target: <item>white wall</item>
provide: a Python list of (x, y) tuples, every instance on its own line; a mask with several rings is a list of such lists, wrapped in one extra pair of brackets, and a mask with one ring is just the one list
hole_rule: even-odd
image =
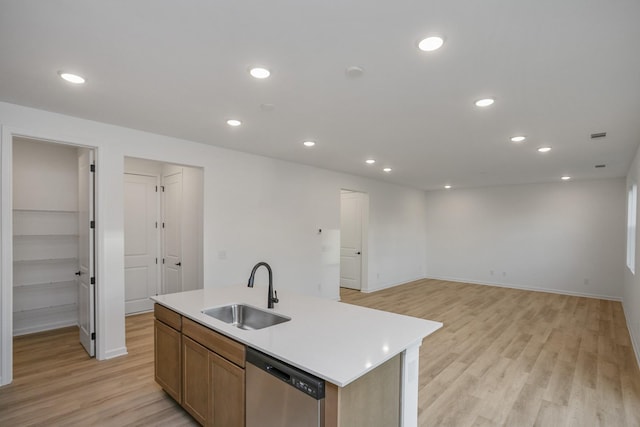
[(625, 191), (623, 178), (593, 181), (580, 181), (470, 189), (434, 191), (427, 193), (427, 276), (429, 277), (580, 295), (618, 299), (622, 298), (625, 238)]
[[(0, 102), (0, 122), (3, 126), (2, 141), (2, 199), (3, 279), (10, 275), (3, 263), (10, 258), (4, 243), (10, 222), (4, 205), (10, 192), (5, 183), (10, 164), (4, 156), (11, 151), (10, 142), (13, 133), (97, 147), (98, 303), (99, 308), (97, 353), (100, 360), (125, 353), (124, 304), (123, 174), (125, 156), (204, 167), (204, 288), (246, 283), (251, 268), (257, 261), (267, 261), (273, 266), (275, 289), (288, 289), (338, 299), (339, 270), (338, 265), (340, 188), (347, 188), (370, 193), (369, 288), (374, 289), (407, 281), (424, 276), (425, 245), (424, 240), (424, 192), (372, 180), (200, 144)], [(265, 280), (257, 277), (256, 286), (262, 289)], [(3, 320), (7, 299), (3, 293)], [(6, 368), (7, 351), (3, 344), (5, 359), (2, 366)], [(4, 336), (2, 344), (11, 343)]]
[(125, 173), (137, 174), (144, 175), (155, 176), (160, 177), (162, 173), (163, 164), (159, 162), (136, 158), (128, 157), (124, 157), (124, 169)]
[[(636, 235), (634, 236), (636, 244), (635, 259), (635, 275), (625, 265), (624, 270), (623, 303), (624, 311), (636, 355), (640, 366), (640, 264), (640, 249), (639, 228), (636, 226)], [(630, 188), (633, 184), (640, 185), (640, 147), (629, 170), (626, 182), (626, 188)], [(636, 224), (640, 224), (638, 221), (638, 210), (636, 210)]]
[(37, 209), (71, 211), (78, 211), (78, 164), (76, 148), (58, 144), (44, 143), (19, 138), (13, 149), (13, 160), (14, 164), (13, 175), (14, 192), (13, 197), (13, 209)]

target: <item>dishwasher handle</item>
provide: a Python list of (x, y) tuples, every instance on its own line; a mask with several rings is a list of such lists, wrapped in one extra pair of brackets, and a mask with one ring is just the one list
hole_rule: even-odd
[(266, 365), (265, 369), (266, 369), (267, 372), (285, 382), (290, 383), (291, 379), (291, 376), (275, 367), (271, 365)]

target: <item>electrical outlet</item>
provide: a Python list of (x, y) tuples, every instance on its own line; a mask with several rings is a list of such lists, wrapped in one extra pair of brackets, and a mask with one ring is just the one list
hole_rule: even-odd
[(494, 274), (494, 270), (490, 270), (490, 272), (489, 272), (492, 277)]
[(590, 282), (588, 278), (585, 278), (584, 281), (584, 285), (587, 286), (591, 283)]
[(506, 272), (503, 271), (502, 274), (503, 277), (506, 277)]
[(218, 252), (218, 259), (221, 260), (226, 260), (227, 258), (227, 252), (224, 250), (222, 250)]

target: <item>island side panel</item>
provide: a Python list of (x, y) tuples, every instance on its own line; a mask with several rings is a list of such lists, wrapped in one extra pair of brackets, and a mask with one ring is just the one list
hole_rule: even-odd
[(400, 425), (401, 397), (401, 384), (402, 370), (401, 355), (399, 354), (385, 363), (349, 384), (345, 388), (340, 388), (332, 384), (327, 384), (325, 402), (325, 427), (367, 426), (372, 427), (391, 427)]

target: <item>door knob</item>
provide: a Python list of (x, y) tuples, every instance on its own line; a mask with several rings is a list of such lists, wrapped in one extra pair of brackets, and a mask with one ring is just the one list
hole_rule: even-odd
[(181, 262), (179, 262), (174, 265), (178, 266), (181, 266)]
[(359, 255), (362, 253), (359, 251), (355, 253), (358, 255)]
[(79, 271), (75, 273), (76, 276), (80, 276), (81, 275), (81, 271)]

